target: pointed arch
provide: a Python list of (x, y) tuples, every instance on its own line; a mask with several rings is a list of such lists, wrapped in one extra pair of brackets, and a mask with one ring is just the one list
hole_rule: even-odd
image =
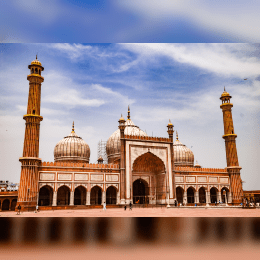
[(200, 187), (199, 192), (198, 190), (199, 194), (199, 203), (206, 203), (206, 191), (205, 187)]
[(59, 187), (57, 193), (57, 205), (69, 205), (70, 203), (70, 189), (67, 185), (63, 185)]
[(195, 190), (194, 187), (190, 186), (187, 190), (187, 202), (191, 204), (193, 204), (195, 202), (194, 197)]
[(176, 198), (178, 203), (182, 203), (183, 205), (183, 199), (184, 189), (182, 187), (178, 186), (176, 188)]
[(38, 204), (40, 206), (48, 206), (52, 205), (53, 193), (53, 189), (50, 185), (46, 184), (47, 185), (42, 186), (39, 191), (39, 195)]
[(76, 187), (74, 193), (74, 205), (86, 205), (86, 194), (87, 188), (82, 185), (80, 185)]
[(116, 204), (117, 194), (117, 190), (115, 186), (112, 185), (110, 186), (106, 189), (106, 204)]
[(217, 191), (218, 191), (216, 187), (212, 187), (210, 190), (210, 199), (211, 203), (213, 203), (217, 202)]
[(133, 203), (136, 204), (148, 204), (149, 202), (149, 188), (148, 184), (144, 179), (140, 178), (133, 182)]
[(146, 152), (148, 153), (145, 153), (136, 158), (133, 163), (133, 168), (132, 172), (149, 172), (160, 173), (164, 173), (166, 168), (165, 167), (164, 163), (159, 157), (154, 154), (150, 152)]
[(102, 201), (102, 190), (100, 186), (98, 185), (96, 185), (91, 188), (90, 199), (90, 204), (93, 205), (101, 205)]

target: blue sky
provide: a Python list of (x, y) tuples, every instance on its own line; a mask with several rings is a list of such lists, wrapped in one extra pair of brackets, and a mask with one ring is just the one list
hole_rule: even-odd
[(108, 1), (102, 0), (86, 0), (9, 0), (0, 2), (0, 42), (30, 42), (34, 43), (65, 42), (86, 42), (90, 43), (103, 42), (186, 42), (260, 42), (260, 19), (259, 14), (260, 2), (256, 0), (220, 0), (216, 1), (204, 0), (166, 0), (162, 1), (154, 0), (112, 0)]
[(175, 44), (97, 44), (42, 43), (38, 44), (0, 44), (0, 115), (1, 147), (0, 151), (1, 179), (18, 182), (20, 177), (20, 165), (18, 158), (22, 156), (25, 123), (22, 118), (26, 111), (29, 85), (26, 77), (29, 72), (28, 66), (38, 52), (38, 57), (45, 69), (43, 74), (41, 114), (44, 119), (41, 124), (40, 141), (40, 157), (44, 161), (53, 161), (53, 151), (56, 143), (71, 132), (72, 121), (75, 121), (75, 132), (89, 144), (91, 151), (91, 162), (95, 163), (97, 159), (97, 145), (99, 140), (106, 140), (118, 127), (118, 120), (122, 114), (126, 119), (128, 104), (131, 109), (131, 120), (149, 135), (167, 137), (167, 123), (170, 118), (178, 132), (180, 141), (194, 152), (195, 158), (203, 167), (222, 168), (226, 167), (224, 139), (222, 139), (223, 131), (222, 111), (219, 107), (221, 103), (219, 99), (224, 87), (233, 97), (233, 116), (235, 132), (238, 136), (237, 143), (239, 161), (242, 168), (242, 177), (245, 189), (259, 189), (260, 178), (258, 172), (260, 165), (259, 159), (260, 145), (259, 127), (260, 95), (260, 46), (255, 44)]

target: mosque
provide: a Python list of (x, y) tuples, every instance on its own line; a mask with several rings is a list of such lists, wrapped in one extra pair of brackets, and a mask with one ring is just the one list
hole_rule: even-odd
[(36, 205), (43, 209), (54, 209), (84, 207), (92, 207), (105, 203), (109, 205), (120, 206), (131, 203), (135, 204), (160, 205), (170, 206), (176, 203), (184, 205), (208, 205), (219, 201), (228, 204), (236, 205), (241, 203), (243, 194), (242, 185), (236, 147), (236, 136), (233, 125), (231, 96), (224, 90), (220, 98), (222, 103), (220, 107), (223, 113), (224, 131), (223, 139), (225, 140), (227, 167), (222, 169), (204, 168), (197, 164), (194, 165), (194, 153), (181, 142), (176, 131), (176, 140), (173, 141), (174, 127), (170, 120), (167, 126), (168, 138), (149, 136), (132, 122), (129, 106), (126, 120), (121, 116), (118, 122), (118, 129), (109, 138), (106, 144), (107, 163), (103, 164), (103, 158), (99, 158), (97, 164), (89, 164), (90, 147), (82, 138), (77, 135), (73, 124), (71, 133), (58, 142), (54, 149), (54, 162), (43, 162), (39, 157), (40, 122), (44, 119), (40, 114), (41, 94), (41, 85), (45, 79), (41, 75), (44, 69), (37, 57), (28, 67), (31, 73), (26, 77), (29, 82), (29, 90), (27, 112), (23, 117), (26, 123), (23, 152), (23, 156), (19, 160), (21, 164), (21, 174), (17, 205), (21, 204), (22, 210), (35, 210)]

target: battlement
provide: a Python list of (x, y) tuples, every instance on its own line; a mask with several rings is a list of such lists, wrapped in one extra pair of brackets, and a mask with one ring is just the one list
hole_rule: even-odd
[(153, 141), (158, 142), (170, 142), (172, 141), (168, 138), (159, 137), (143, 136), (137, 136), (129, 135), (125, 135), (125, 139), (143, 140)]
[(221, 173), (219, 172), (224, 173), (222, 172), (227, 173), (227, 170), (226, 169), (216, 168), (199, 168), (193, 167), (177, 166), (179, 167), (175, 167), (175, 171), (181, 171), (190, 172), (194, 171), (199, 172), (197, 171), (202, 172), (206, 172), (219, 173)]
[(108, 169), (119, 169), (119, 165), (113, 164), (95, 164), (81, 163), (63, 162), (42, 162), (41, 166), (46, 166), (53, 167), (57, 166), (58, 167), (69, 167), (74, 168), (78, 167), (89, 169), (97, 168)]

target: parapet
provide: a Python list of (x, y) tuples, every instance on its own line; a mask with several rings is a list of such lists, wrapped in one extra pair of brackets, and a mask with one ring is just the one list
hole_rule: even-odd
[(177, 172), (179, 171), (182, 172), (194, 172), (192, 171), (199, 172), (204, 172), (221, 173), (227, 173), (227, 170), (226, 169), (216, 168), (202, 168), (190, 167), (178, 166), (173, 169)]
[(114, 169), (119, 169), (119, 165), (115, 164), (94, 164), (82, 163), (64, 162), (42, 162), (41, 166), (58, 167), (63, 167), (78, 168), (82, 168), (91, 169), (95, 168)]
[(129, 135), (125, 135), (125, 139), (141, 140), (145, 140), (159, 142), (170, 142), (172, 141), (168, 138), (159, 137), (143, 136), (137, 136)]

